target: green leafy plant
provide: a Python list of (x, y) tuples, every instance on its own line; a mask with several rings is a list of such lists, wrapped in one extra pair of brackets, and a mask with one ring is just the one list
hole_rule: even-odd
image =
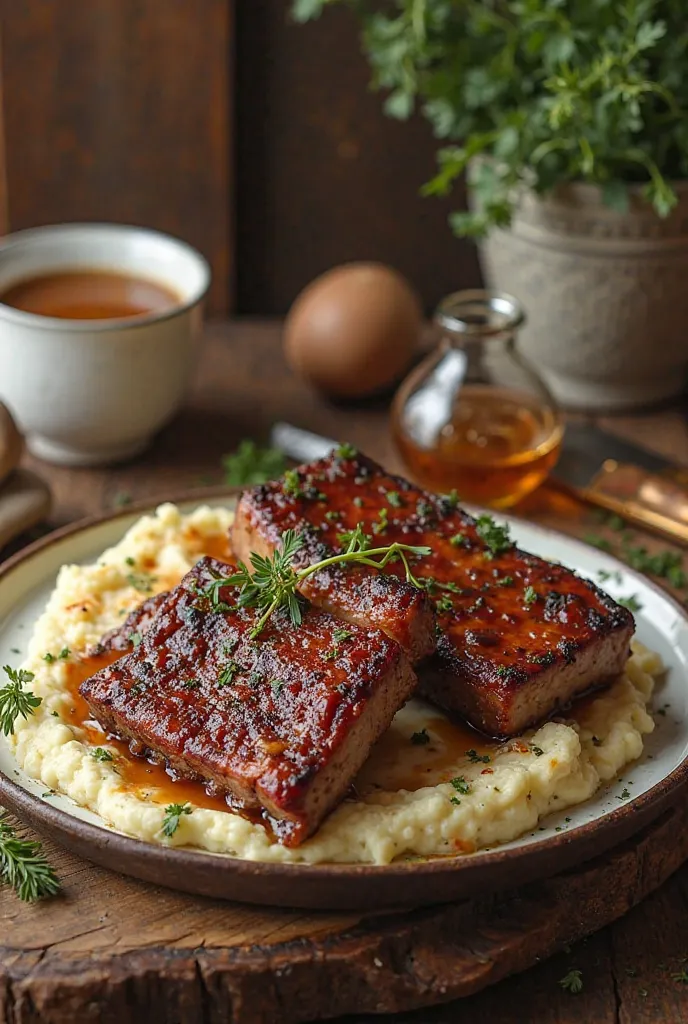
[(293, 0), (293, 14), (300, 22), (319, 16), (325, 7), (346, 3), (361, 21), (364, 49), (371, 65), (374, 86), (386, 90), (385, 112), (404, 120), (418, 107), (431, 124), (437, 138), (446, 142), (438, 151), (439, 171), (423, 190), (427, 195), (446, 195), (468, 168), (473, 210), (451, 214), (452, 226), (459, 235), (479, 236), (510, 223), (520, 191), (526, 186), (541, 194), (565, 182), (582, 181), (599, 185), (606, 204), (623, 212), (629, 204), (629, 185), (636, 184), (660, 216), (667, 216), (677, 201), (671, 182), (688, 177), (688, 17), (682, 0), (377, 0)]
[(34, 902), (57, 893), (61, 887), (54, 871), (43, 854), (41, 842), (24, 839), (19, 836), (5, 813), (0, 810), (0, 882), (10, 885), (22, 901)]

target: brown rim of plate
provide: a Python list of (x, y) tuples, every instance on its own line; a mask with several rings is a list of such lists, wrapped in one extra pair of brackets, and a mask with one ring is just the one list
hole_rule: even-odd
[[(0, 797), (6, 807), (74, 853), (112, 870), (195, 894), (250, 903), (329, 910), (399, 908), (464, 899), (508, 889), (556, 874), (602, 853), (629, 838), (673, 803), (688, 780), (688, 755), (672, 772), (645, 792), (595, 820), (522, 847), (507, 849), (497, 848), (465, 855), (412, 860), (384, 865), (356, 864), (284, 864), (245, 860), (193, 849), (152, 844), (84, 821), (49, 804), (0, 772)], [(61, 528), (32, 543), (0, 565), (0, 583), (21, 564), (59, 542), (94, 526), (149, 512), (165, 500), (180, 504), (234, 497), (240, 490), (225, 488), (200, 489), (136, 503), (115, 512), (86, 518)], [(659, 586), (608, 554), (625, 573), (640, 580), (672, 605), (681, 618), (688, 620), (685, 609)], [(549, 535), (559, 532), (522, 519), (532, 530)], [(577, 538), (563, 535), (569, 541), (589, 547)]]

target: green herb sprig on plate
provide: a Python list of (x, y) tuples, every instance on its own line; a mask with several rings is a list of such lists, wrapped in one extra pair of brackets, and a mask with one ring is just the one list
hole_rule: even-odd
[(379, 547), (368, 547), (369, 539), (358, 526), (349, 536), (349, 543), (343, 552), (319, 560), (296, 570), (293, 563), (304, 542), (302, 536), (290, 529), (282, 534), (279, 549), (270, 557), (253, 553), (250, 558), (251, 568), (242, 562), (238, 562), (238, 571), (230, 576), (218, 576), (198, 593), (216, 608), (223, 604), (220, 595), (224, 587), (238, 587), (240, 591), (237, 603), (239, 607), (255, 608), (262, 612), (250, 635), (255, 638), (260, 634), (273, 613), (279, 608), (286, 608), (292, 623), (297, 626), (302, 622), (302, 602), (297, 589), (310, 575), (331, 566), (345, 564), (362, 564), (382, 570), (392, 561), (400, 560), (403, 564), (407, 581), (418, 587), (422, 586), (412, 572), (409, 562), (409, 555), (418, 557), (430, 554), (430, 548), (397, 543)]
[(34, 678), (34, 673), (23, 669), (16, 670), (6, 664), (3, 669), (9, 680), (4, 686), (0, 687), (0, 732), (6, 736), (13, 734), (16, 721), (19, 716), (27, 720), (42, 703), (42, 698), (36, 696), (30, 691), (25, 689), (25, 684), (31, 682)]

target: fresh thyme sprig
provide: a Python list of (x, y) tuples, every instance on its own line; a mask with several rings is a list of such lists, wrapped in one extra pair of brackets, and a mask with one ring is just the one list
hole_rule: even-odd
[(29, 902), (34, 902), (44, 897), (52, 896), (59, 891), (60, 885), (54, 871), (42, 853), (42, 846), (40, 842), (22, 839), (17, 836), (5, 813), (0, 813), (0, 881), (12, 886), (20, 899)]
[(258, 636), (275, 610), (283, 607), (287, 609), (292, 623), (297, 626), (302, 622), (302, 607), (298, 587), (312, 574), (334, 565), (354, 563), (373, 567), (382, 571), (391, 562), (398, 559), (403, 564), (407, 581), (417, 587), (422, 586), (411, 571), (408, 555), (422, 556), (430, 554), (430, 548), (397, 543), (381, 547), (370, 547), (370, 537), (365, 534), (359, 524), (356, 529), (342, 536), (347, 545), (344, 551), (298, 569), (292, 564), (303, 543), (303, 537), (291, 529), (282, 534), (279, 550), (269, 557), (253, 553), (250, 557), (252, 571), (242, 562), (238, 562), (238, 572), (228, 577), (218, 576), (199, 593), (217, 610), (223, 606), (220, 596), (223, 587), (240, 587), (238, 606), (255, 608), (263, 613), (251, 632), (252, 639)]
[(15, 723), (18, 717), (28, 718), (42, 702), (42, 698), (37, 697), (32, 693), (24, 689), (24, 684), (30, 682), (34, 679), (34, 673), (23, 669), (16, 670), (6, 664), (3, 669), (9, 680), (0, 690), (0, 731), (6, 736), (13, 734)]

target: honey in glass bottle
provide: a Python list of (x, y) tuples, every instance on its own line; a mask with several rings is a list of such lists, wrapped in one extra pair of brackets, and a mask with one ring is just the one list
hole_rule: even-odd
[(536, 488), (554, 467), (560, 452), (564, 426), (554, 399), (543, 380), (517, 349), (515, 336), (525, 317), (519, 302), (509, 295), (481, 290), (455, 292), (441, 302), (433, 319), (440, 338), (436, 349), (403, 381), (392, 406), (392, 428), (395, 441), (409, 473), (425, 488), (442, 493), (455, 489), (462, 500), (498, 508), (508, 508)]

